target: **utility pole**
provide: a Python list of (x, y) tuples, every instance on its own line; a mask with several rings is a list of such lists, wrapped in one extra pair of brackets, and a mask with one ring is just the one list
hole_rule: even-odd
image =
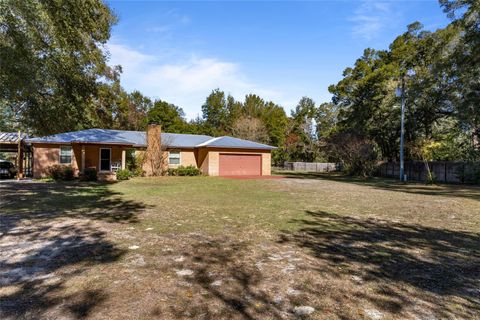
[(401, 98), (401, 126), (400, 147), (400, 181), (405, 181), (404, 168), (404, 138), (405, 130), (404, 126), (405, 116), (405, 78), (406, 77), (402, 76)]

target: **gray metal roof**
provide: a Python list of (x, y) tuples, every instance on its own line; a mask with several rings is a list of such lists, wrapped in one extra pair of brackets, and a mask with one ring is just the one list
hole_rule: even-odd
[(174, 147), (193, 148), (211, 139), (211, 136), (203, 135), (185, 134), (167, 133), (162, 133), (161, 135), (162, 139), (162, 143), (170, 147)]
[[(18, 132), (0, 132), (0, 143), (18, 143)], [(28, 137), (27, 134), (23, 133), (22, 132), (20, 136), (22, 140), (23, 139)]]
[[(138, 146), (146, 146), (146, 133), (139, 131), (109, 130), (110, 129), (90, 129), (57, 134), (55, 135), (29, 139), (26, 141), (36, 143), (92, 143), (115, 144), (120, 144)], [(212, 137), (204, 135), (181, 134), (167, 133), (162, 133), (161, 135), (163, 143), (172, 147), (194, 148), (195, 146), (211, 139)]]
[[(146, 147), (146, 133), (139, 131), (109, 130), (110, 129), (89, 129), (85, 130), (64, 133), (43, 137), (27, 139), (27, 142), (40, 143), (91, 143), (114, 144), (118, 144), (138, 146)], [(270, 146), (246, 140), (226, 136), (217, 138), (205, 135), (182, 134), (172, 133), (161, 133), (162, 143), (172, 148), (192, 148), (205, 146), (212, 147), (237, 148), (262, 149), (266, 149), (270, 150), (276, 148)]]
[(144, 132), (102, 129), (89, 129), (85, 130), (63, 133), (42, 137), (27, 139), (27, 142), (34, 143), (95, 143), (112, 144), (141, 145), (146, 145)]
[(214, 138), (198, 146), (212, 147), (223, 148), (234, 148), (243, 149), (241, 148), (250, 149), (258, 149), (269, 150), (276, 149), (276, 147), (270, 146), (265, 144), (254, 142), (249, 140), (245, 140), (228, 136), (224, 136), (220, 137)]

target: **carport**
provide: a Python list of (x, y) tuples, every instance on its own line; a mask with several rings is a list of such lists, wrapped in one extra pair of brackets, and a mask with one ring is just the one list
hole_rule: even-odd
[(18, 170), (18, 177), (28, 177), (32, 176), (32, 153), (29, 145), (25, 143), (25, 139), (28, 138), (28, 135), (20, 132), (0, 132), (0, 153), (6, 154), (8, 159), (14, 159), (13, 163), (14, 162)]

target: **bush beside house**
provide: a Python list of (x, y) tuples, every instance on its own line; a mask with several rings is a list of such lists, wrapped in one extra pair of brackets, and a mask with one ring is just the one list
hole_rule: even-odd
[(117, 180), (121, 181), (124, 180), (129, 180), (133, 175), (131, 171), (127, 169), (119, 169), (121, 170), (117, 170), (116, 175)]
[(72, 167), (71, 166), (57, 165), (53, 165), (49, 167), (48, 167), (47, 171), (49, 177), (55, 180), (61, 180), (70, 181), (74, 179), (74, 171)]
[(171, 176), (198, 176), (202, 175), (202, 171), (194, 166), (190, 165), (191, 166), (180, 166), (176, 168), (172, 168), (168, 169), (168, 175)]
[(98, 177), (96, 168), (92, 167), (88, 168), (85, 168), (83, 174), (82, 178), (86, 181), (97, 181)]

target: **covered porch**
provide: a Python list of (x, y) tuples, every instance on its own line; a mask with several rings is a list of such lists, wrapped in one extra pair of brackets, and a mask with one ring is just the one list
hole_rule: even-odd
[(81, 143), (72, 143), (73, 156), (75, 160), (75, 162), (79, 175), (83, 174), (87, 168), (93, 168), (97, 171), (99, 180), (115, 180), (116, 176), (116, 171), (120, 169), (125, 169), (128, 161), (129, 154), (136, 150), (130, 145), (101, 144)]

